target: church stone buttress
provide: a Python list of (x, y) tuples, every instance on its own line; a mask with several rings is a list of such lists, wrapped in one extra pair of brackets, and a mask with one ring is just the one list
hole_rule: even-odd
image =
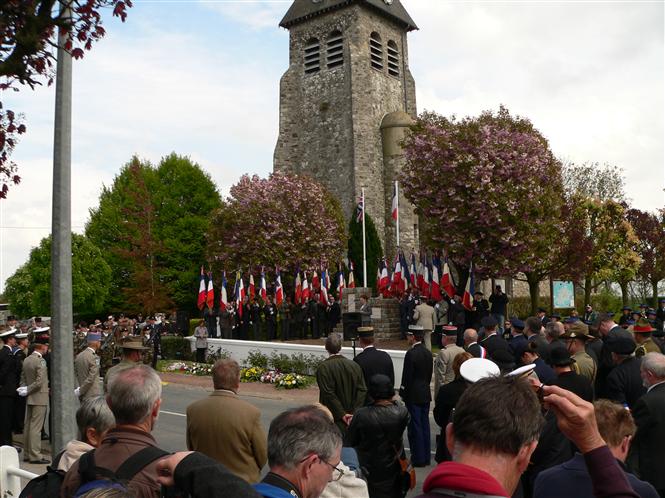
[[(347, 222), (352, 215), (363, 187), (366, 194), (366, 211), (374, 221), (387, 257), (395, 256), (395, 226), (391, 219), (392, 184), (404, 161), (399, 144), (412, 119), (416, 117), (415, 84), (408, 67), (407, 32), (417, 28), (399, 0), (295, 0), (279, 25), (290, 31), (289, 67), (280, 80), (280, 116), (279, 134), (274, 156), (274, 171), (309, 175), (324, 185), (340, 200)], [(400, 244), (405, 252), (418, 248), (417, 219), (410, 204), (400, 195)]]

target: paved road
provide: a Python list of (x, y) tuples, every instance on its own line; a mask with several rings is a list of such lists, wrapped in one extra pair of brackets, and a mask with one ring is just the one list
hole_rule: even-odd
[[(175, 384), (165, 384), (163, 390), (163, 400), (159, 419), (153, 433), (160, 447), (168, 451), (177, 451), (186, 449), (185, 435), (186, 427), (186, 407), (193, 402), (208, 395), (209, 391), (202, 388)], [(256, 406), (261, 412), (261, 419), (266, 432), (272, 419), (281, 412), (289, 408), (300, 406), (302, 402), (288, 399), (281, 396), (279, 391), (275, 391), (275, 396), (250, 396), (241, 394), (241, 398)], [(417, 483), (416, 492), (408, 493), (408, 497), (416, 496), (420, 491), (422, 483), (434, 466), (417, 469)], [(432, 449), (435, 448), (435, 434), (439, 429), (431, 418), (430, 424), (433, 430), (432, 435)]]

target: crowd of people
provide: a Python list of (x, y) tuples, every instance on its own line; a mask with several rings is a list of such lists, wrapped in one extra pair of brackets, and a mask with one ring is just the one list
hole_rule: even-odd
[[(542, 312), (523, 321), (515, 317), (506, 320), (505, 309), (480, 306), (480, 294), (462, 322), (455, 313), (456, 299), (430, 304), (409, 292), (405, 337), (409, 345), (398, 384), (391, 355), (377, 348), (372, 326), (358, 327), (359, 353), (352, 361), (341, 354), (342, 336), (327, 330), (325, 344), (329, 357), (316, 369), (319, 403), (289, 410), (274, 418), (266, 435), (259, 410), (239, 397), (240, 367), (233, 359), (218, 360), (213, 367), (212, 394), (187, 408), (186, 437), (188, 451), (168, 455), (152, 436), (161, 403), (161, 381), (153, 368), (142, 363), (156, 328), (149, 316), (142, 327), (123, 317), (112, 327), (78, 327), (86, 342), (73, 360), (77, 396), (81, 404), (77, 413), (78, 435), (50, 465), (63, 473), (60, 496), (246, 496), (314, 498), (340, 496), (382, 498), (402, 498), (412, 485), (408, 468), (437, 464), (422, 485), (423, 496), (580, 497), (665, 497), (665, 478), (660, 466), (665, 459), (665, 358), (658, 312), (624, 310), (617, 324), (612, 313), (597, 313), (588, 305), (583, 316), (560, 317)], [(48, 365), (49, 329), (37, 321), (25, 332), (17, 321), (0, 331), (0, 379), (0, 436), (2, 445), (13, 445), (12, 433), (24, 433), (23, 460), (35, 463), (50, 463), (41, 453), (41, 438), (49, 402)], [(122, 360), (101, 376), (99, 353), (105, 334), (117, 334)], [(431, 447), (430, 411), (436, 423), (436, 448)], [(445, 307), (445, 318), (436, 314)]]

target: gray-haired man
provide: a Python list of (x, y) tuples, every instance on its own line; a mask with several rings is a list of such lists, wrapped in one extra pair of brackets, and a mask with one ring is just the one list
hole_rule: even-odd
[(285, 411), (276, 417), (270, 425), (268, 437), (268, 460), (270, 471), (260, 483), (253, 487), (264, 497), (289, 496), (304, 498), (318, 498), (329, 481), (339, 480), (344, 473), (336, 467), (340, 465), (342, 440), (341, 433), (320, 408), (311, 405)]
[[(161, 401), (162, 388), (160, 379), (153, 369), (145, 365), (137, 365), (120, 371), (109, 380), (107, 402), (116, 420), (116, 427), (108, 432), (94, 454), (95, 465), (115, 473), (129, 457), (148, 447), (156, 447), (157, 443), (151, 434), (157, 420)], [(127, 488), (134, 496), (142, 498), (160, 497), (160, 487), (157, 481), (156, 459), (133, 476), (127, 483)], [(74, 496), (81, 485), (78, 469), (81, 459), (66, 474), (61, 490), (61, 496), (66, 497)], [(161, 456), (156, 452), (155, 459)]]

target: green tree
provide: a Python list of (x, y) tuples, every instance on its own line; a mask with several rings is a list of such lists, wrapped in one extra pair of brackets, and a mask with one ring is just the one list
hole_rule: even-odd
[[(51, 261), (51, 237), (43, 239), (38, 247), (32, 249), (28, 261), (7, 279), (6, 294), (11, 309), (19, 316), (28, 317), (34, 315), (48, 315), (50, 311)], [(104, 310), (109, 291), (107, 284), (111, 276), (111, 269), (102, 256), (101, 252), (92, 242), (82, 235), (72, 233), (72, 277), (73, 309), (76, 314), (98, 313)]]
[(158, 311), (173, 304), (194, 310), (196, 298), (195, 288), (199, 267), (205, 259), (205, 236), (211, 225), (211, 213), (220, 206), (221, 200), (213, 182), (205, 172), (188, 158), (172, 154), (163, 158), (155, 169), (150, 163), (134, 157), (115, 178), (112, 187), (103, 187), (99, 206), (91, 211), (85, 233), (102, 249), (104, 257), (112, 268), (113, 276), (110, 283), (113, 299), (110, 304), (114, 310)]
[[(383, 255), (381, 244), (375, 225), (371, 217), (365, 212), (366, 238), (367, 280), (367, 284), (369, 288), (374, 288), (376, 284), (376, 278), (379, 262)], [(363, 257), (362, 234), (362, 223), (356, 221), (355, 213), (349, 223), (349, 232), (348, 253), (350, 261), (354, 263), (354, 277), (357, 286), (363, 286)]]

